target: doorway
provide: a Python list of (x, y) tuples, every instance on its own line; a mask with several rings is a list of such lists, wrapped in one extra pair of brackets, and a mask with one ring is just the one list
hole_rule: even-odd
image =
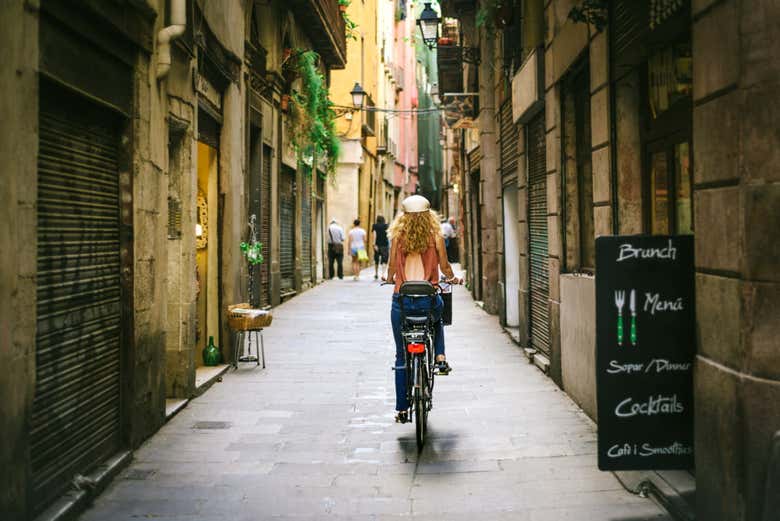
[(481, 254), (482, 250), (481, 231), (480, 183), (480, 177), (479, 170), (471, 173), (471, 200), (472, 258), (471, 268), (472, 290), (472, 294), (475, 299), (479, 301), (482, 297), (482, 263)]
[(505, 187), (503, 191), (504, 252), (505, 268), (505, 304), (506, 326), (512, 328), (519, 327), (520, 314), (519, 305), (520, 275), (519, 235), (518, 230), (518, 190), (516, 185), (512, 184)]
[[(196, 353), (200, 352), (208, 343), (211, 336), (215, 345), (220, 346), (219, 285), (219, 240), (218, 219), (219, 215), (218, 172), (218, 149), (199, 140), (197, 146), (197, 160), (198, 186), (196, 223), (196, 246), (197, 304)], [(203, 362), (201, 356), (196, 356), (197, 366), (202, 366)]]

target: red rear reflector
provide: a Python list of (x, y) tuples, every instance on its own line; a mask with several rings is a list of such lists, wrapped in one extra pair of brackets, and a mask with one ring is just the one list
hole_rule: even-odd
[(425, 345), (421, 343), (411, 343), (407, 345), (408, 352), (413, 353), (423, 353), (425, 350)]

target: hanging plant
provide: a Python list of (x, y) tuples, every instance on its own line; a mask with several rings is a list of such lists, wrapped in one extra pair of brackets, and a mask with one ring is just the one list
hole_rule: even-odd
[(358, 31), (357, 33), (358, 24), (353, 21), (349, 16), (345, 10), (341, 13), (343, 18), (345, 22), (345, 33), (347, 38), (357, 41), (358, 39)]
[(262, 252), (263, 245), (258, 239), (258, 233), (256, 221), (256, 214), (251, 214), (248, 225), (249, 229), (249, 242), (240, 242), (240, 249), (248, 264), (248, 292), (251, 305), (257, 305), (256, 295), (254, 294), (255, 288), (254, 281), (256, 274), (256, 267), (265, 261)]
[(264, 258), (262, 254), (262, 243), (258, 242), (247, 243), (242, 241), (240, 244), (240, 248), (242, 252), (247, 260), (251, 265), (256, 265), (260, 264), (264, 262)]
[(358, 35), (356, 30), (358, 26), (350, 17), (347, 12), (347, 8), (351, 5), (351, 0), (338, 0), (338, 4), (340, 13), (345, 23), (345, 34), (348, 39), (358, 40)]
[(311, 164), (315, 161), (323, 165), (327, 175), (334, 174), (340, 150), (340, 141), (336, 133), (335, 124), (336, 115), (332, 107), (325, 79), (318, 66), (319, 56), (316, 52), (309, 50), (296, 53), (295, 67), (301, 81), (301, 90), (292, 92), (289, 106), (290, 124), (290, 140), (300, 161), (310, 157)]

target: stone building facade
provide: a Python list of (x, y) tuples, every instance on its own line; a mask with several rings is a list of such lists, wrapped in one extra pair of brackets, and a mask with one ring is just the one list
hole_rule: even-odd
[[(18, 521), (71, 510), (87, 502), (130, 457), (131, 452), (166, 421), (166, 399), (188, 399), (198, 392), (200, 353), (210, 336), (228, 359), (232, 356), (232, 337), (225, 318), (226, 306), (250, 300), (248, 269), (238, 244), (249, 239), (248, 219), (254, 214), (266, 261), (254, 276), (253, 301), (268, 307), (322, 280), (324, 183), (311, 182), (294, 158), (290, 167), (292, 193), (281, 193), (285, 118), (280, 101), (292, 86), (282, 77), (285, 48), (312, 49), (318, 53), (323, 74), (346, 65), (345, 27), (335, 0), (280, 2), (175, 0), (47, 2), (16, 0), (1, 5), (0, 113), (9, 130), (0, 136), (0, 148), (9, 159), (2, 183), (5, 219), (0, 238), (3, 259), (0, 328), (5, 347), (0, 358), (7, 371), (0, 380), (2, 438), (0, 450), (0, 518)], [(293, 253), (291, 285), (284, 288), (281, 257), (285, 239)], [(282, 238), (281, 195), (293, 204), (284, 209), (296, 232)]]
[[(777, 30), (780, 11), (762, 2), (705, 1), (589, 2), (584, 22), (569, 14), (584, 3), (571, 0), (515, 2), (495, 12), (495, 2), (443, 1), (443, 16), (459, 19), (467, 42), (479, 49), (479, 146), (466, 151), (466, 190), (462, 198), (468, 235), (467, 258), (472, 288), (534, 361), (596, 421), (595, 350), (595, 237), (608, 235), (657, 234), (693, 234), (695, 243), (697, 356), (694, 377), (695, 403), (696, 469), (674, 476), (688, 491), (695, 490), (695, 503), (676, 502), (705, 520), (769, 520), (780, 491), (771, 440), (780, 429), (778, 343), (772, 339), (780, 318), (770, 303), (777, 291), (778, 243), (775, 232), (780, 205), (776, 164), (778, 99), (773, 93), (778, 81), (777, 45), (768, 35)], [(661, 485), (668, 475), (649, 472), (639, 479)], [(487, 15), (487, 26), (475, 27), (476, 14)]]

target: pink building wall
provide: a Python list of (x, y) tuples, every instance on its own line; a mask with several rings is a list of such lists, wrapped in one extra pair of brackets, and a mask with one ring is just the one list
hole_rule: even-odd
[[(416, 67), (416, 59), (413, 39), (415, 27), (414, 20), (411, 13), (407, 12), (407, 17), (396, 22), (395, 33), (395, 52), (396, 66), (400, 69), (403, 76), (402, 89), (398, 94), (397, 108), (401, 110), (408, 110), (417, 108), (418, 101), (415, 77)], [(417, 119), (415, 115), (408, 113), (400, 113), (398, 150), (397, 167), (395, 173), (394, 184), (408, 193), (415, 193), (417, 174), (411, 174), (410, 169), (416, 173), (418, 156), (417, 143)]]

